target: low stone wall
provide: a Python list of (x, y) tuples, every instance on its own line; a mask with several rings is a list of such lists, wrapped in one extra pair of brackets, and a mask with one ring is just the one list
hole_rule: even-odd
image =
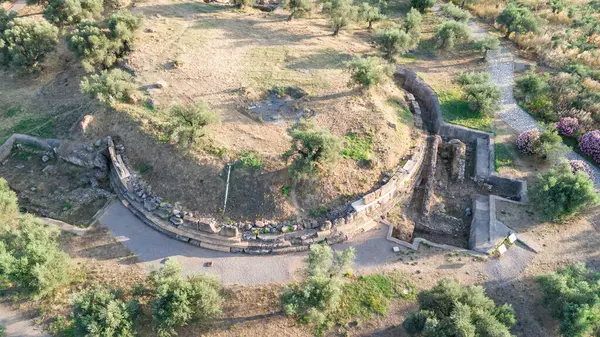
[(431, 200), (434, 193), (435, 185), (435, 176), (437, 164), (438, 153), (438, 149), (441, 139), (438, 135), (432, 136), (427, 136), (427, 159), (425, 163), (426, 167), (424, 168), (425, 172), (425, 177), (426, 181), (423, 199), (422, 211), (423, 215), (429, 215), (432, 202)]
[(433, 89), (418, 77), (416, 73), (405, 69), (400, 66), (397, 66), (393, 80), (415, 97), (420, 106), (423, 122), (428, 132), (434, 134), (438, 134), (443, 121), (439, 102), (437, 95)]
[[(335, 244), (346, 240), (375, 226), (373, 218), (386, 213), (399, 202), (409, 199), (416, 180), (419, 176), (425, 155), (424, 138), (420, 138), (412, 156), (407, 162), (386, 178), (381, 186), (351, 204), (350, 211), (338, 218), (320, 221), (310, 220), (300, 224), (272, 224), (267, 221), (256, 221), (244, 224), (232, 224), (221, 222), (216, 219), (196, 218), (194, 214), (178, 205), (170, 205), (157, 196), (127, 168), (123, 156), (125, 147), (113, 143), (112, 139), (108, 136), (107, 141), (108, 146), (109, 176), (112, 187), (125, 206), (148, 226), (175, 239), (201, 247), (213, 250), (236, 253), (261, 254), (282, 254), (308, 250), (311, 244), (318, 243)], [(259, 228), (282, 228), (275, 234), (265, 232)]]
[(498, 176), (495, 172), (495, 146), (493, 134), (444, 122), (442, 116), (438, 98), (433, 88), (419, 78), (416, 73), (398, 66), (394, 75), (394, 80), (412, 95), (420, 105), (420, 111), (425, 125), (430, 133), (439, 135), (445, 140), (458, 139), (473, 146), (475, 150), (475, 166), (474, 179), (491, 184), (504, 197), (519, 200), (526, 200), (526, 183), (521, 180)]

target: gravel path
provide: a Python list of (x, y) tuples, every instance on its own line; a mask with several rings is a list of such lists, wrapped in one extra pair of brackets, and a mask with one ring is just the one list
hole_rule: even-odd
[(17, 12), (21, 9), (26, 6), (26, 0), (17, 0), (8, 10), (8, 12)]
[(24, 317), (18, 310), (14, 310), (4, 304), (0, 304), (0, 323), (4, 325), (6, 329), (4, 336), (7, 337), (50, 337), (48, 335), (35, 326), (32, 320)]
[[(200, 248), (170, 238), (152, 229), (143, 223), (118, 201), (108, 207), (98, 219), (100, 223), (108, 228), (116, 239), (121, 242), (135, 254), (143, 266), (156, 267), (163, 263), (165, 258), (174, 257), (183, 264), (183, 271), (188, 274), (197, 274), (208, 273), (216, 275), (226, 284), (238, 284), (247, 285), (278, 282), (288, 282), (299, 277), (299, 270), (303, 268), (308, 253), (301, 253), (281, 255), (269, 255), (263, 256), (218, 252)], [(344, 249), (352, 245), (356, 250), (356, 258), (354, 270), (359, 273), (373, 273), (393, 269), (393, 264), (398, 258), (392, 249), (395, 244), (386, 240), (387, 226), (382, 226), (377, 230), (372, 230), (355, 238), (350, 242), (333, 246), (335, 250)], [(206, 262), (212, 262), (212, 267), (205, 267)]]
[[(538, 122), (518, 105), (513, 93), (514, 85), (514, 56), (508, 48), (502, 46), (496, 51), (489, 51), (487, 59), (488, 67), (488, 71), (491, 75), (491, 80), (500, 87), (503, 93), (502, 98), (499, 104), (499, 108), (497, 115), (516, 131), (520, 133), (527, 130), (538, 129)], [(594, 184), (596, 188), (600, 188), (600, 170), (596, 166), (589, 163), (579, 154), (571, 150), (564, 156), (570, 160), (581, 160), (585, 162), (590, 169), (594, 178)], [(479, 39), (487, 36), (487, 31), (473, 20), (469, 20), (468, 25), (470, 27), (473, 39)]]

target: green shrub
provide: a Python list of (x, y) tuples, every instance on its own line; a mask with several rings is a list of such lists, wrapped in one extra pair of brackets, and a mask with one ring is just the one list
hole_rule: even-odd
[(435, 0), (411, 0), (411, 6), (412, 8), (416, 8), (419, 12), (423, 13), (429, 8), (433, 7), (435, 4)]
[(496, 20), (497, 23), (504, 26), (506, 31), (505, 39), (509, 37), (511, 33), (521, 34), (525, 34), (529, 32), (534, 32), (535, 34), (538, 30), (538, 24), (532, 12), (527, 7), (520, 7), (514, 3), (509, 3), (507, 7), (499, 14)]
[(202, 275), (184, 279), (181, 274), (181, 266), (173, 260), (168, 260), (163, 268), (151, 272), (150, 278), (155, 294), (152, 303), (152, 326), (158, 337), (168, 337), (176, 335), (175, 328), (186, 325), (193, 320), (201, 324), (206, 322), (221, 313), (221, 307), (223, 300), (221, 295), (222, 287), (219, 281), (207, 275)]
[(258, 169), (262, 168), (263, 163), (257, 152), (253, 151), (246, 151), (241, 153), (239, 160), (239, 166), (243, 168), (249, 168)]
[(17, 197), (15, 192), (11, 190), (7, 182), (4, 178), (0, 178), (0, 224), (8, 224), (12, 222), (17, 219), (19, 207), (18, 206)]
[(36, 70), (44, 60), (46, 55), (54, 51), (58, 42), (58, 29), (46, 21), (28, 17), (20, 18), (16, 18), (11, 14), (1, 14), (0, 25), (5, 25), (5, 29), (2, 31), (0, 26), (0, 58), (4, 64), (16, 68), (24, 68), (30, 70)]
[(558, 270), (551, 274), (538, 277), (538, 281), (541, 287), (543, 295), (543, 304), (549, 308), (553, 316), (560, 319), (560, 331), (562, 336), (575, 337), (581, 337), (594, 336), (600, 329), (600, 300), (598, 296), (600, 292), (600, 274), (592, 270), (586, 268), (584, 264), (574, 264)]
[(555, 163), (559, 162), (570, 149), (562, 143), (562, 139), (554, 123), (540, 124), (540, 136), (537, 141), (534, 142), (534, 152), (543, 159)]
[(366, 2), (362, 2), (358, 8), (358, 15), (359, 19), (363, 21), (368, 23), (368, 29), (371, 30), (374, 22), (377, 22), (385, 19), (385, 16), (381, 12), (379, 7), (373, 6)]
[(103, 288), (94, 288), (96, 289), (87, 290), (77, 295), (73, 301), (74, 309), (74, 319), (78, 336), (93, 337), (130, 337), (135, 336), (133, 324), (138, 311), (138, 305), (136, 301), (132, 301), (124, 302), (116, 292)]
[(332, 36), (337, 36), (341, 28), (345, 27), (357, 19), (358, 13), (358, 8), (352, 4), (352, 0), (331, 0), (323, 4), (323, 11), (328, 13), (331, 24), (334, 31)]
[(44, 297), (60, 286), (66, 285), (70, 280), (70, 259), (60, 248), (58, 241), (59, 231), (55, 228), (47, 226), (38, 219), (28, 214), (20, 216), (16, 224), (10, 224), (4, 223), (0, 224), (0, 275), (12, 282), (23, 292), (36, 298)]
[(365, 58), (355, 57), (347, 63), (351, 76), (352, 82), (363, 87), (370, 87), (382, 83), (391, 77), (394, 69), (390, 64), (388, 64), (377, 57), (369, 57)]
[(458, 79), (466, 95), (471, 110), (478, 111), (483, 114), (492, 115), (495, 111), (498, 102), (502, 96), (502, 92), (498, 86), (490, 82), (490, 74), (486, 72), (477, 73), (473, 72), (461, 73)]
[(420, 38), (421, 29), (422, 21), (422, 16), (420, 12), (415, 8), (411, 8), (404, 19), (403, 24), (404, 31), (409, 34), (410, 34), (413, 39), (414, 45), (416, 45)]
[(129, 100), (135, 90), (135, 85), (133, 82), (133, 76), (122, 70), (118, 69), (108, 70), (104, 70), (99, 74), (92, 75), (83, 79), (80, 86), (83, 93), (92, 97), (97, 98), (102, 102), (110, 103), (116, 101)]
[(524, 75), (518, 78), (515, 82), (515, 96), (519, 99), (523, 100), (527, 102), (544, 95), (548, 94), (550, 87), (548, 83), (549, 78), (547, 74), (539, 75), (535, 74), (535, 70), (531, 70)]
[(391, 26), (382, 31), (377, 32), (374, 39), (377, 45), (385, 58), (392, 61), (395, 57), (406, 53), (414, 44), (412, 36), (395, 26)]
[(584, 172), (573, 173), (569, 165), (564, 162), (546, 172), (538, 175), (529, 189), (529, 196), (536, 209), (540, 211), (543, 217), (548, 220), (557, 221), (563, 221), (577, 215), (584, 209), (589, 206), (595, 205), (600, 202), (600, 198), (594, 189), (592, 180)]
[(486, 296), (484, 288), (480, 286), (462, 287), (459, 282), (443, 279), (433, 289), (423, 291), (418, 295), (419, 311), (410, 313), (403, 323), (403, 327), (411, 335), (444, 337), (463, 336), (486, 336), (507, 337), (511, 336), (509, 328), (515, 324), (514, 311), (510, 305), (496, 306), (495, 302)]
[(289, 10), (290, 14), (287, 20), (290, 21), (294, 18), (304, 17), (312, 11), (313, 4), (312, 0), (286, 0), (284, 3), (285, 8)]
[(339, 308), (342, 298), (342, 293), (345, 282), (343, 275), (349, 271), (354, 260), (355, 254), (353, 248), (349, 248), (335, 255), (330, 247), (325, 245), (312, 245), (309, 253), (307, 273), (309, 279), (299, 284), (291, 284), (285, 287), (281, 299), (282, 305), (286, 314), (296, 316), (300, 322), (315, 324), (317, 331), (321, 333), (331, 326), (331, 314)]
[(470, 39), (470, 30), (466, 24), (455, 21), (446, 21), (439, 25), (436, 30), (434, 37), (437, 41), (442, 43), (438, 46), (443, 49), (451, 49), (455, 46), (455, 42), (460, 40), (464, 41)]
[(85, 20), (91, 20), (99, 17), (102, 13), (104, 9), (102, 0), (49, 0), (44, 13), (45, 18), (50, 22), (57, 25), (73, 25)]
[(564, 10), (565, 6), (566, 8), (566, 3), (562, 0), (550, 0), (548, 3), (552, 10), (552, 14), (553, 13), (557, 14)]
[(292, 145), (289, 157), (293, 160), (289, 168), (289, 172), (292, 177), (297, 180), (309, 178), (316, 174), (318, 169), (330, 168), (338, 161), (340, 156), (341, 144), (340, 140), (326, 129), (319, 129), (314, 121), (310, 120), (302, 120), (289, 130), (289, 133), (292, 138)]
[(195, 105), (179, 106), (175, 106), (171, 109), (172, 121), (171, 141), (172, 141), (185, 147), (192, 145), (198, 142), (206, 133), (207, 126), (218, 121), (218, 115), (210, 109), (206, 103), (201, 102), (201, 103)]
[(442, 12), (445, 16), (457, 21), (466, 22), (470, 17), (470, 16), (469, 12), (460, 8), (452, 3), (448, 3), (441, 6), (441, 10)]
[(489, 36), (489, 35), (484, 38), (476, 41), (474, 45), (475, 49), (480, 51), (482, 54), (483, 59), (486, 59), (489, 51), (495, 51), (499, 49), (500, 42), (498, 38), (494, 36)]
[(116, 61), (122, 58), (131, 49), (133, 41), (133, 33), (141, 27), (141, 18), (138, 17), (127, 11), (120, 11), (113, 14), (108, 18), (102, 22), (82, 22), (66, 36), (68, 49), (74, 53), (77, 58), (81, 60), (83, 66), (86, 71), (90, 72), (97, 68), (107, 69), (114, 65)]
[(247, 8), (251, 7), (255, 4), (255, 0), (234, 0), (233, 3), (239, 8)]

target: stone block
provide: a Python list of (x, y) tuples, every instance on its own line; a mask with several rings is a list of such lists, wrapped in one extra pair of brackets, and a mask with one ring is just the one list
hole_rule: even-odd
[(202, 232), (213, 234), (215, 234), (219, 232), (219, 231), (216, 227), (216, 223), (214, 220), (210, 219), (206, 219), (204, 220), (199, 220), (196, 224), (196, 229)]
[(235, 237), (239, 236), (239, 231), (237, 227), (229, 225), (226, 225), (222, 226), (219, 232), (219, 235), (227, 237)]
[(515, 242), (517, 239), (517, 237), (515, 233), (511, 233), (508, 237), (508, 239), (511, 244)]

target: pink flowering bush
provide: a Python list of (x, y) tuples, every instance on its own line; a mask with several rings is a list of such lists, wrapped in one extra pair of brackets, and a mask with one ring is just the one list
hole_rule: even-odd
[(580, 126), (579, 122), (577, 118), (569, 117), (565, 117), (560, 119), (558, 123), (556, 123), (556, 127), (560, 134), (564, 136), (572, 136), (575, 132), (579, 130)]
[(600, 131), (596, 130), (585, 133), (579, 139), (579, 147), (582, 152), (592, 157), (596, 162), (600, 163)]
[(588, 165), (588, 164), (581, 160), (571, 160), (569, 163), (572, 171), (575, 175), (578, 172), (583, 172), (587, 175), (593, 180), (592, 172)]
[(537, 130), (528, 130), (521, 133), (518, 137), (516, 143), (517, 147), (519, 151), (525, 154), (534, 154), (537, 148), (536, 143), (540, 137), (540, 132)]

